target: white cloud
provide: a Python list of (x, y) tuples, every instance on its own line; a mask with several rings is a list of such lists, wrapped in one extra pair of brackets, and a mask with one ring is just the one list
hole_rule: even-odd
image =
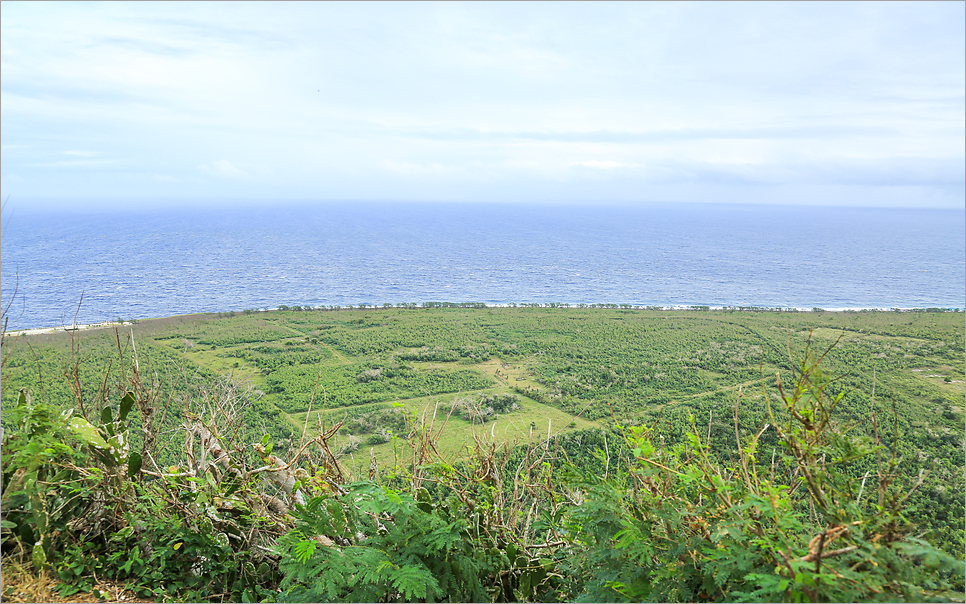
[(49, 169), (72, 168), (99, 168), (117, 165), (120, 162), (117, 160), (68, 160), (64, 161), (42, 162), (29, 163), (24, 165), (33, 168), (45, 168)]
[[(706, 196), (689, 186), (831, 185), (868, 186), (871, 199), (885, 186), (947, 189), (963, 172), (954, 168), (966, 148), (964, 3), (816, 3), (759, 5), (680, 3), (428, 3), (380, 5), (341, 3), (163, 3), (46, 4), (0, 3), (0, 98), (6, 187), (11, 169), (30, 181), (21, 194), (131, 197), (144, 178), (171, 177), (164, 191), (198, 198), (233, 187), (232, 195), (316, 197), (320, 190), (340, 198), (418, 199), (424, 196), (507, 198), (560, 194), (553, 183), (589, 183), (581, 194), (589, 201), (644, 192), (641, 182), (668, 186), (667, 200)], [(75, 169), (70, 181), (50, 177), (66, 167)], [(139, 178), (102, 170), (98, 167), (125, 167)], [(96, 163), (96, 158), (126, 158), (117, 164)], [(87, 164), (51, 161), (65, 155)], [(908, 197), (914, 206), (927, 196)]]
[(17, 174), (9, 172), (3, 173), (3, 181), (10, 185), (19, 185), (27, 183), (27, 179), (23, 178)]
[(222, 159), (211, 162), (211, 166), (203, 164), (198, 166), (198, 169), (204, 173), (221, 178), (230, 179), (248, 179), (252, 176), (247, 172), (237, 167), (227, 160)]
[(618, 168), (629, 168), (634, 167), (633, 165), (610, 160), (589, 160), (587, 161), (575, 162), (570, 165), (580, 166), (604, 170), (612, 170)]
[(400, 162), (389, 160), (382, 160), (382, 166), (387, 170), (406, 175), (436, 175), (451, 174), (462, 169), (452, 165), (446, 165), (438, 163), (432, 163), (420, 164), (405, 162)]

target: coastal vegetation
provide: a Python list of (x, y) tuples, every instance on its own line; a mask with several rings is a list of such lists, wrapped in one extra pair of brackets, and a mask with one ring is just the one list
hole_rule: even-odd
[(795, 312), (753, 308), (665, 310), (616, 305), (487, 307), (476, 302), (328, 309), (297, 307), (144, 320), (115, 329), (3, 337), (2, 538), (5, 561), (55, 575), (62, 596), (95, 590), (105, 579), (125, 585), (144, 599), (195, 601), (645, 601), (874, 601), (962, 599), (964, 534), (964, 320), (961, 311)]

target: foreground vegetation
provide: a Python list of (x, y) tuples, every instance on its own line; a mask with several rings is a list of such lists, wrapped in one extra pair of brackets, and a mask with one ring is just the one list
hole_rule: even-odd
[(918, 312), (804, 313), (483, 307), (261, 312), (148, 321), (116, 331), (6, 338), (3, 343), (3, 552), (57, 573), (63, 594), (90, 590), (103, 577), (127, 583), (147, 598), (214, 601), (309, 600), (597, 601), (802, 600), (875, 601), (963, 598), (963, 314)]

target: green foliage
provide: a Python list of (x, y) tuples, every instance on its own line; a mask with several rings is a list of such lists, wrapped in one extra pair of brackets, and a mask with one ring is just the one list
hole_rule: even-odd
[(342, 407), (440, 394), (478, 390), (493, 386), (493, 380), (473, 369), (419, 371), (406, 366), (389, 364), (377, 367), (354, 363), (321, 373), (317, 367), (305, 366), (285, 366), (271, 373), (266, 380), (267, 392), (278, 395), (278, 404), (284, 411), (295, 412), (307, 410), (313, 393), (325, 393), (325, 403), (331, 407)]
[[(563, 477), (586, 498), (567, 516), (567, 528), (577, 546), (564, 567), (577, 578), (573, 589), (584, 588), (579, 597), (594, 601), (913, 601), (950, 598), (963, 589), (963, 562), (915, 536), (915, 528), (906, 520), (904, 504), (913, 485), (896, 488), (896, 460), (881, 462), (864, 500), (862, 496), (866, 480), (849, 471), (851, 465), (880, 451), (870, 439), (849, 434), (832, 416), (843, 395), (829, 396), (830, 383), (818, 365), (822, 359), (807, 348), (790, 392), (779, 386), (783, 408), (738, 448), (738, 457), (730, 464), (718, 460), (693, 423), (683, 442), (669, 447), (656, 444), (654, 431), (643, 427), (627, 428), (626, 437), (634, 459), (611, 480), (570, 465)], [(758, 460), (761, 435), (770, 428), (776, 429), (783, 452), (777, 461)]]
[(412, 496), (368, 483), (355, 483), (347, 486), (345, 495), (338, 498), (316, 498), (294, 513), (297, 520), (297, 530), (280, 538), (277, 546), (282, 556), (280, 567), (285, 574), (283, 601), (376, 601), (424, 599), (454, 601), (485, 601), (490, 599), (481, 580), (492, 570), (469, 538), (469, 521), (452, 513), (447, 505), (438, 513), (432, 505), (421, 505)]
[(131, 410), (138, 406), (133, 392), (123, 394), (116, 414), (109, 405), (103, 408), (98, 426), (71, 412), (60, 413), (43, 403), (33, 403), (25, 391), (21, 393), (16, 407), (6, 412), (16, 429), (6, 434), (2, 442), (2, 532), (4, 555), (28, 556), (38, 569), (52, 569), (63, 583), (60, 591), (66, 595), (93, 588), (95, 582), (107, 578), (125, 583), (141, 595), (150, 597), (175, 596), (196, 601), (262, 599), (270, 593), (264, 586), (278, 583), (269, 570), (257, 575), (252, 563), (264, 559), (246, 538), (258, 533), (259, 518), (237, 493), (238, 485), (189, 477), (186, 482), (176, 478), (142, 482), (142, 454), (130, 449)]
[(260, 343), (278, 340), (292, 336), (292, 332), (282, 327), (270, 324), (267, 320), (260, 317), (248, 316), (239, 316), (237, 322), (222, 320), (208, 320), (198, 324), (187, 324), (174, 334), (169, 334), (168, 338), (174, 338), (175, 345), (184, 345), (185, 341), (189, 343), (195, 343), (213, 346), (229, 346), (247, 343)]
[[(6, 411), (16, 431), (4, 440), (2, 455), (2, 533), (5, 549), (16, 547), (25, 552), (30, 551), (36, 568), (45, 568), (61, 544), (59, 534), (70, 520), (84, 511), (83, 503), (70, 493), (85, 486), (84, 478), (72, 469), (75, 461), (83, 458), (71, 434), (66, 417), (44, 403), (34, 404), (26, 391), (21, 391), (17, 407)], [(48, 483), (57, 484), (60, 488), (53, 490), (45, 488)]]
[[(126, 583), (148, 598), (251, 601), (282, 597), (289, 600), (630, 601), (955, 600), (963, 589), (962, 313), (779, 313), (748, 310), (665, 312), (610, 308), (447, 308), (260, 313), (160, 326), (143, 320), (122, 343), (119, 333), (85, 336), (85, 348), (63, 336), (3, 340), (2, 551), (58, 573), (65, 593), (90, 588), (98, 576)], [(389, 402), (446, 393), (454, 404), (450, 426), (469, 426), (505, 413), (509, 425), (539, 406), (525, 397), (600, 421), (595, 431), (544, 434), (538, 420), (518, 448), (500, 443), (491, 429), (465, 432), (469, 454), (447, 459), (435, 447), (449, 416)], [(367, 434), (374, 446), (390, 436), (398, 465), (369, 464), (369, 481), (359, 482), (366, 467), (346, 460)], [(309, 408), (330, 423), (287, 413)], [(352, 446), (329, 446), (338, 433)], [(110, 345), (116, 345), (121, 362), (109, 359)]]

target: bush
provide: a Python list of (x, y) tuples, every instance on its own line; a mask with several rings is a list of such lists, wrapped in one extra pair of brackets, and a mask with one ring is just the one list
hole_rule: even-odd
[[(964, 564), (918, 537), (906, 517), (905, 501), (918, 484), (897, 487), (897, 457), (879, 462), (863, 475), (853, 469), (882, 448), (874, 440), (853, 436), (832, 417), (844, 394), (829, 395), (829, 380), (818, 367), (822, 357), (807, 349), (790, 390), (778, 382), (781, 406), (751, 438), (739, 442), (737, 457), (727, 464), (717, 459), (693, 422), (684, 442), (671, 446), (655, 444), (656, 433), (645, 427), (626, 428), (625, 436), (634, 458), (611, 478), (568, 465), (564, 475), (565, 483), (585, 494), (583, 504), (573, 507), (566, 518), (565, 531), (574, 536), (572, 553), (561, 566), (573, 577), (572, 594), (593, 601), (810, 601), (916, 601), (957, 597), (953, 591), (963, 589)], [(766, 430), (776, 430), (782, 453), (771, 461), (759, 459), (759, 443)], [(735, 406), (735, 428), (738, 432), (738, 410)]]
[[(91, 588), (101, 577), (126, 582), (144, 597), (201, 601), (309, 600), (376, 601), (444, 600), (459, 601), (962, 601), (964, 562), (937, 549), (909, 520), (923, 478), (901, 485), (899, 444), (883, 449), (874, 405), (870, 413), (871, 437), (856, 436), (841, 420), (848, 395), (821, 371), (822, 359), (808, 344), (790, 382), (777, 375), (773, 394), (763, 378), (762, 425), (744, 431), (741, 394), (734, 408), (734, 450), (712, 450), (710, 428), (700, 430), (692, 416), (681, 439), (642, 425), (544, 440), (515, 449), (475, 435), (470, 457), (458, 462), (442, 458), (436, 449), (436, 419), (384, 408), (355, 418), (361, 430), (377, 416), (393, 423), (407, 465), (380, 470), (373, 456), (367, 481), (350, 478), (327, 443), (344, 424), (292, 440), (288, 463), (274, 453), (270, 434), (249, 448), (242, 423), (271, 411), (228, 384), (215, 384), (184, 417), (184, 455), (178, 467), (159, 468), (152, 457), (152, 409), (136, 379), (105, 404), (96, 421), (32, 400), (25, 390), (5, 413), (16, 429), (2, 435), (2, 550), (59, 575), (63, 595)], [(514, 409), (516, 397), (508, 395), (467, 401), (467, 411), (481, 416)], [(146, 428), (140, 452), (131, 447), (135, 414)], [(368, 437), (384, 442), (389, 431)]]

